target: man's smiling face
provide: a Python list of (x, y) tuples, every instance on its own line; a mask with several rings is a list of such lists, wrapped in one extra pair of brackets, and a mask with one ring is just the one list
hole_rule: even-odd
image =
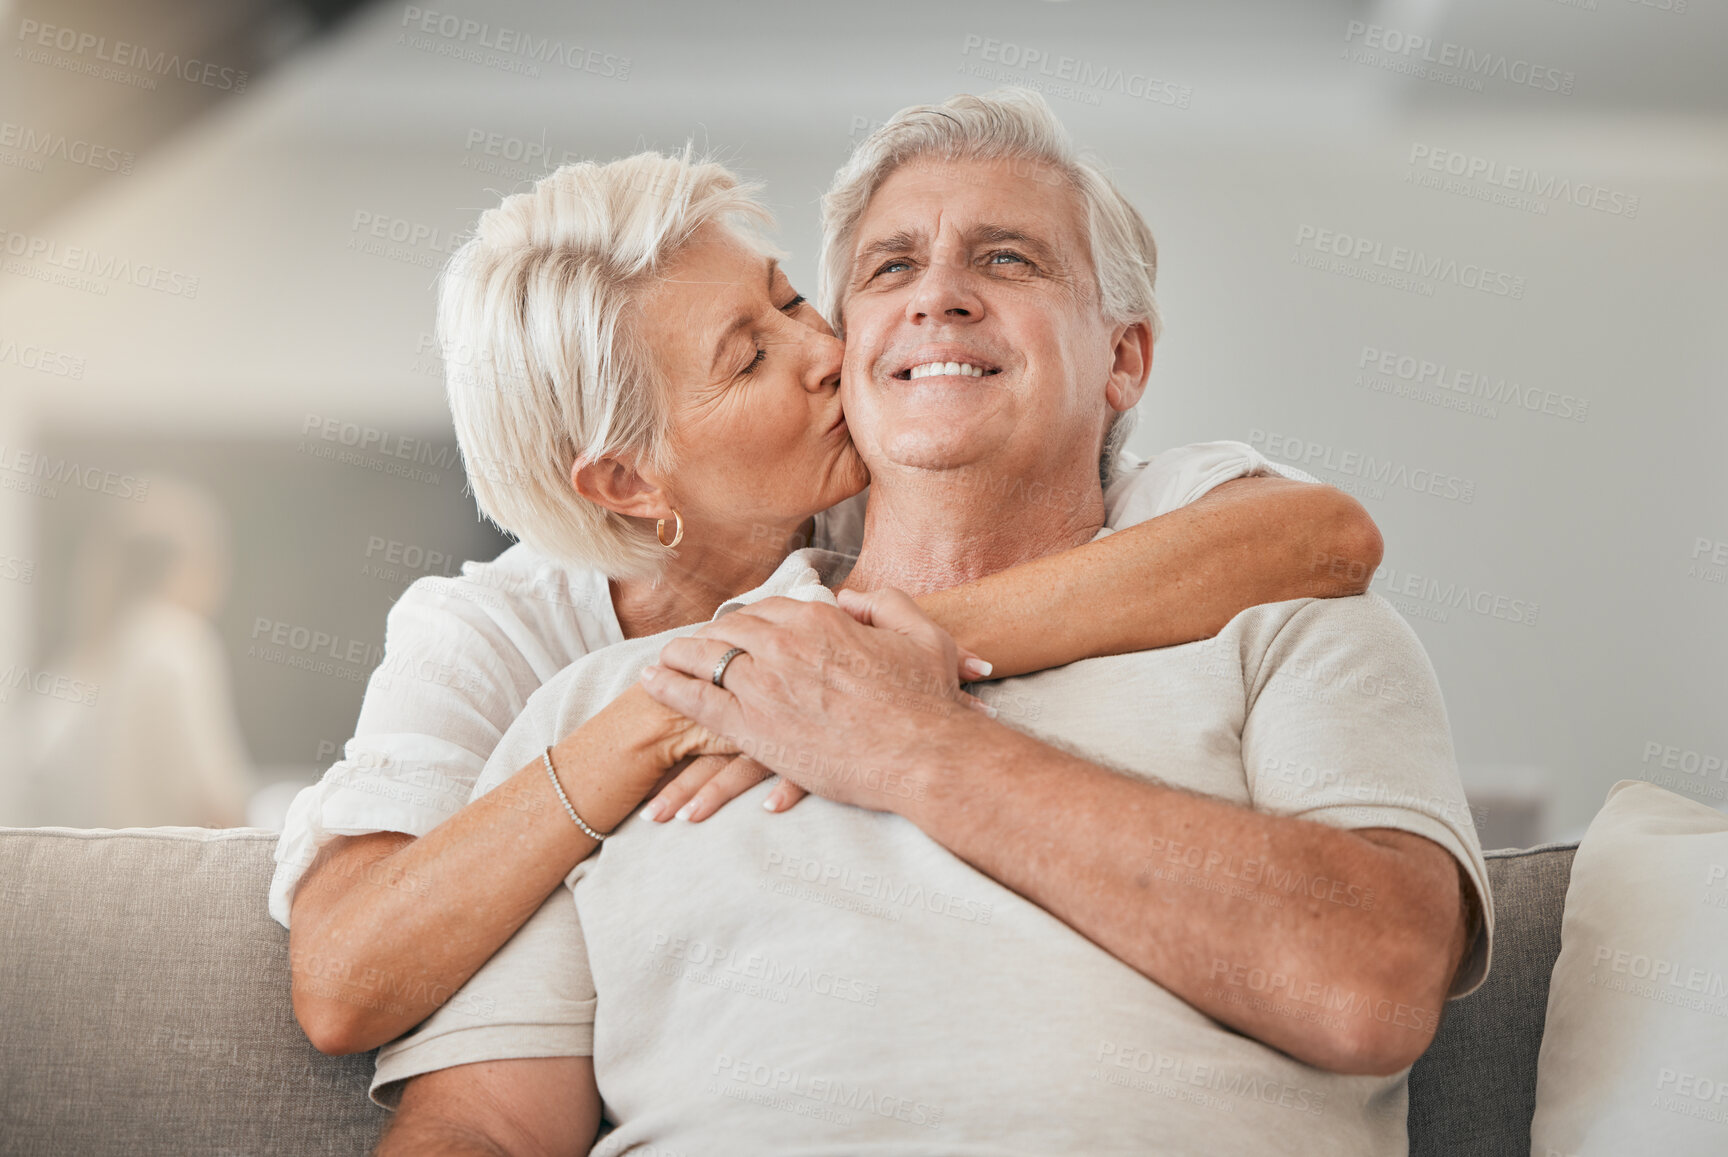
[(1080, 458), (1094, 471), (1103, 434), (1114, 412), (1105, 398), (1121, 329), (1101, 316), (1082, 199), (1052, 168), (1022, 161), (948, 161), (922, 157), (899, 168), (873, 194), (858, 226), (844, 307), (846, 345), (843, 397), (854, 440), (873, 472), (895, 466), (942, 470), (982, 464), (1005, 477), (1045, 477)]

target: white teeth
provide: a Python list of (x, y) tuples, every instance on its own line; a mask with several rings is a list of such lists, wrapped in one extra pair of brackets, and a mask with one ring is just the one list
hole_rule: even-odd
[(930, 376), (959, 376), (982, 377), (986, 375), (986, 371), (981, 367), (968, 363), (946, 362), (933, 362), (911, 368), (908, 374), (909, 380), (915, 380)]

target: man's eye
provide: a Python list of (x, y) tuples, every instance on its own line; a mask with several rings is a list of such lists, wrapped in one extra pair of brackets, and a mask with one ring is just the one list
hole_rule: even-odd
[(806, 298), (800, 294), (794, 297), (790, 302), (780, 308), (781, 312), (790, 314), (796, 311), (799, 306), (806, 304)]
[(765, 361), (765, 351), (759, 348), (751, 362), (740, 372), (746, 376), (751, 373)]
[(993, 264), (1016, 262), (1024, 264), (1028, 264), (1025, 258), (1018, 254), (1006, 251), (1000, 251), (990, 255), (986, 262)]
[(877, 275), (881, 275), (906, 269), (910, 269), (910, 263), (902, 260), (893, 260), (886, 263), (877, 270)]

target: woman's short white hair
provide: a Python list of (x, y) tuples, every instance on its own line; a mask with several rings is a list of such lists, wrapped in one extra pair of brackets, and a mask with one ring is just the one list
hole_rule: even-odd
[(476, 504), (497, 526), (546, 555), (618, 578), (651, 574), (668, 556), (646, 529), (577, 495), (569, 478), (578, 457), (631, 456), (660, 472), (670, 468), (668, 386), (628, 322), (627, 304), (654, 285), (666, 266), (703, 226), (715, 221), (733, 227), (771, 223), (755, 189), (719, 164), (693, 159), (688, 146), (680, 156), (646, 152), (604, 164), (587, 162), (564, 165), (481, 216), (474, 235), (453, 254), (439, 280), (437, 329), (454, 426)]
[[(843, 336), (843, 308), (851, 276), (857, 229), (872, 196), (896, 169), (914, 160), (973, 161), (1005, 160), (1045, 165), (1072, 186), (1084, 205), (1102, 315), (1115, 324), (1148, 323), (1155, 342), (1163, 330), (1154, 292), (1157, 264), (1156, 243), (1144, 220), (1097, 163), (1082, 155), (1041, 94), (1022, 88), (1003, 88), (983, 95), (960, 94), (941, 104), (906, 107), (864, 139), (835, 177), (822, 202), (824, 235), (819, 272), (819, 302), (823, 313)], [(1133, 425), (1133, 409), (1114, 419), (1103, 447), (1101, 474), (1106, 481)]]

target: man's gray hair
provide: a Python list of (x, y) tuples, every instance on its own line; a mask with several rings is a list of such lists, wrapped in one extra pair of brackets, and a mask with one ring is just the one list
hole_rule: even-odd
[[(1046, 166), (1075, 191), (1084, 206), (1101, 313), (1114, 324), (1148, 323), (1155, 342), (1163, 331), (1154, 293), (1157, 264), (1155, 240), (1143, 219), (1096, 162), (1083, 156), (1041, 95), (1023, 88), (1004, 88), (982, 95), (960, 94), (939, 105), (906, 107), (864, 140), (837, 174), (822, 203), (824, 234), (818, 281), (819, 307), (838, 333), (844, 336), (844, 305), (850, 284), (857, 229), (872, 196), (897, 169), (914, 160), (971, 161), (1005, 160)], [(1133, 427), (1134, 410), (1118, 414), (1104, 439), (1100, 476), (1107, 485), (1117, 457)]]

